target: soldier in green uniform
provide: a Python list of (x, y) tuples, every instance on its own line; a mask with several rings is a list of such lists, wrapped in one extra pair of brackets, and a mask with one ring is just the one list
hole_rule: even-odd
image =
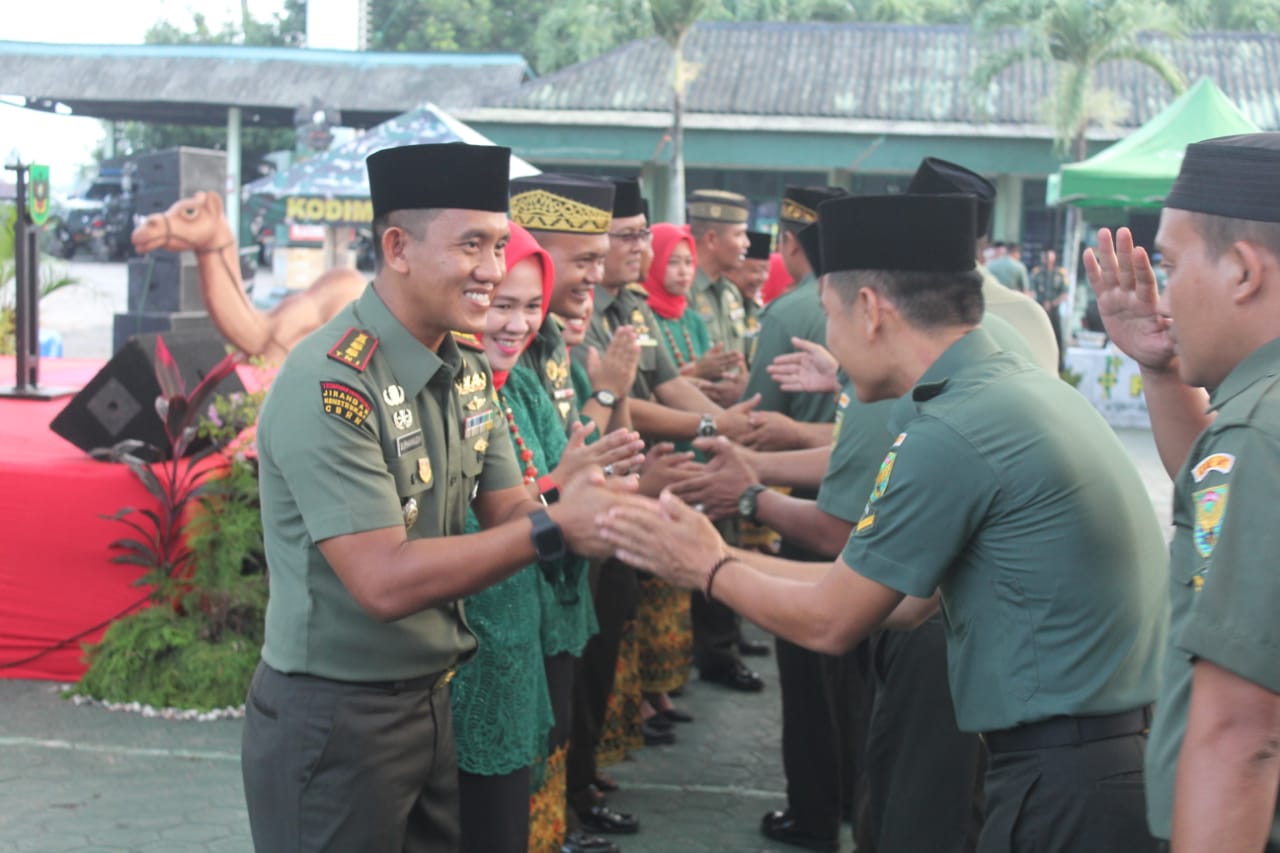
[(748, 363), (752, 363), (759, 333), (761, 308), (760, 292), (768, 276), (773, 237), (769, 232), (747, 231), (749, 246), (740, 268), (724, 271), (724, 278), (737, 287), (744, 308), (745, 354)]
[(750, 215), (750, 203), (745, 197), (733, 192), (714, 190), (700, 190), (692, 193), (687, 200), (687, 216), (690, 230), (695, 242), (699, 265), (690, 300), (707, 326), (713, 344), (721, 344), (725, 351), (745, 354), (746, 316), (741, 296), (735, 286), (725, 278), (724, 272), (739, 269), (750, 246), (747, 223)]
[[(878, 625), (911, 627), (941, 606), (945, 615), (952, 691), (960, 730), (983, 733), (992, 758), (986, 777), (987, 810), (979, 851), (1154, 851), (1142, 814), (1142, 758), (1165, 626), (1160, 529), (1137, 471), (1106, 423), (1071, 387), (1000, 348), (977, 324), (982, 315), (981, 281), (974, 264), (976, 206), (973, 197), (904, 195), (837, 199), (822, 205), (820, 221), (829, 342), (864, 402), (895, 398), (890, 415), (891, 444), (841, 557), (832, 566), (789, 561), (728, 549), (707, 520), (667, 494), (658, 508), (636, 505), (601, 513), (601, 522), (623, 559), (723, 600), (768, 630), (828, 654), (844, 651)], [(648, 533), (661, 522), (663, 537)]]
[(1110, 339), (1140, 363), (1157, 446), (1175, 485), (1169, 590), (1173, 616), (1147, 764), (1148, 810), (1152, 831), (1180, 851), (1280, 851), (1280, 752), (1275, 747), (1280, 738), (1280, 574), (1276, 570), (1275, 500), (1280, 485), (1280, 216), (1280, 134), (1268, 133), (1213, 139), (1188, 146), (1178, 179), (1166, 198), (1155, 243), (1169, 278), (1161, 295), (1146, 251), (1135, 247), (1129, 229), (1099, 232), (1099, 249), (1086, 253), (1085, 264)]
[[(455, 666), (473, 653), (476, 645), (457, 600), (500, 580), (536, 559), (551, 559), (569, 547), (582, 554), (606, 553), (590, 516), (592, 502), (623, 499), (615, 492), (579, 479), (564, 488), (570, 499), (545, 509), (525, 491), (493, 394), (491, 373), (481, 354), (459, 351), (450, 330), (481, 331), (495, 282), (503, 275), (509, 149), (489, 146), (423, 145), (377, 151), (368, 161), (379, 263), (373, 282), (363, 295), (293, 349), (274, 380), (257, 429), (265, 552), (272, 579), (262, 654), (246, 703), (241, 763), (252, 835), (258, 851), (361, 849), (455, 851), (458, 845), (458, 793), (448, 685)], [(463, 536), (469, 502), (486, 531)]]
[(1065, 271), (1058, 263), (1057, 251), (1053, 249), (1047, 249), (1041, 252), (1041, 264), (1033, 268), (1030, 274), (1030, 285), (1031, 293), (1044, 310), (1050, 322), (1059, 350), (1059, 371), (1062, 367), (1063, 337), (1062, 319), (1060, 309), (1068, 294), (1068, 284)]

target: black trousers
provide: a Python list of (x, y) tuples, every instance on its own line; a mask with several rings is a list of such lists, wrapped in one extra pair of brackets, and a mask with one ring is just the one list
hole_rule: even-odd
[(447, 684), (410, 689), (386, 689), (299, 675), (285, 675), (260, 663), (248, 691), (242, 741), (242, 771), (252, 839), (258, 853), (363, 852), (456, 853), (459, 843), (458, 773)]
[(945, 631), (940, 617), (934, 617), (912, 632), (885, 631), (873, 638), (871, 654), (875, 697), (868, 729), (865, 764), (867, 796), (855, 824), (858, 851), (956, 853), (973, 853), (982, 821), (982, 775), (985, 769), (984, 751), (979, 736), (958, 731), (948, 682)]
[(528, 766), (503, 775), (480, 775), (459, 771), (461, 842), (460, 853), (527, 853), (530, 818), (529, 808), (531, 771)]
[(818, 654), (778, 637), (776, 651), (782, 700), (782, 753), (789, 811), (805, 833), (834, 838), (838, 836), (841, 816), (856, 797), (870, 705), (867, 683), (868, 653), (865, 642), (841, 657)]
[[(730, 607), (716, 600), (709, 600), (696, 589), (691, 595), (691, 618), (693, 633), (693, 663), (701, 672), (723, 670), (736, 665), (740, 660), (738, 644), (742, 637), (740, 618)], [(727, 543), (736, 544), (738, 539), (736, 520), (726, 519), (715, 524)]]
[(595, 804), (588, 788), (597, 773), (596, 752), (607, 711), (609, 697), (613, 690), (623, 626), (627, 620), (634, 618), (639, 585), (633, 569), (616, 560), (609, 560), (599, 567), (592, 567), (592, 587), (599, 630), (588, 642), (574, 674), (572, 697), (571, 732), (566, 771), (566, 787), (569, 808), (567, 819), (572, 827), (578, 813)]
[(1143, 760), (1147, 736), (1136, 734), (1078, 745), (991, 754), (986, 779), (987, 815), (979, 841), (978, 853), (1095, 853), (1099, 851), (1123, 851), (1127, 853), (1156, 853), (1160, 846), (1149, 834), (1145, 817)]

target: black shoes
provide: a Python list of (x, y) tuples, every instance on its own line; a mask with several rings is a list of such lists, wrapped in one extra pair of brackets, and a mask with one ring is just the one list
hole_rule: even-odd
[(761, 833), (770, 839), (791, 845), (823, 853), (837, 853), (839, 846), (838, 838), (833, 836), (820, 836), (811, 834), (802, 830), (789, 810), (772, 811), (765, 814), (761, 822)]
[(567, 834), (560, 853), (620, 853), (620, 849), (616, 845), (604, 838), (591, 835), (581, 830), (573, 830)]
[(630, 814), (615, 811), (605, 805), (601, 804), (579, 812), (578, 816), (585, 830), (593, 832), (608, 834), (635, 834), (639, 829), (639, 823), (637, 818)]
[(675, 743), (676, 738), (671, 723), (659, 714), (642, 722), (641, 730), (645, 746), (669, 745)]
[(739, 654), (743, 656), (760, 657), (768, 656), (770, 653), (770, 647), (768, 643), (764, 641), (741, 639), (737, 645)]
[(700, 669), (700, 680), (713, 683), (744, 692), (758, 692), (764, 689), (764, 681), (759, 675), (745, 666), (739, 661), (735, 661), (730, 664), (719, 666), (713, 669)]
[(662, 717), (670, 723), (692, 723), (694, 719), (692, 715), (675, 707), (658, 712), (658, 716)]

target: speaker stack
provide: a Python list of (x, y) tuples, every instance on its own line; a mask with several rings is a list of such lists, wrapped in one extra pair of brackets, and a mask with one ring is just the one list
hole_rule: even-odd
[[(132, 335), (162, 332), (204, 332), (213, 328), (200, 293), (198, 272), (194, 254), (157, 251), (129, 261), (127, 312), (115, 314), (113, 329), (113, 349), (119, 353)], [(132, 179), (135, 214), (143, 217), (166, 210), (176, 201), (200, 191), (223, 192), (226, 178), (226, 158), (224, 152), (186, 147), (179, 147), (137, 156)]]
[[(160, 457), (170, 455), (169, 442), (155, 406), (160, 391), (154, 364), (156, 334), (145, 334), (129, 338), (112, 358), (49, 424), (53, 431), (87, 452), (111, 447), (126, 439), (139, 439), (158, 449)], [(182, 374), (188, 395), (227, 353), (225, 342), (216, 330), (204, 330), (163, 333), (164, 341)], [(245, 390), (233, 372), (217, 386), (218, 393), (228, 394)], [(196, 440), (188, 450), (191, 454), (208, 445), (207, 440)]]

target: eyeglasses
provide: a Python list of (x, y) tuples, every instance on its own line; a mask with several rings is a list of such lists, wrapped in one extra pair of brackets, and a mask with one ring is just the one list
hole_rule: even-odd
[(627, 232), (608, 232), (608, 237), (627, 243), (641, 243), (647, 241), (651, 238), (652, 233), (650, 229), (642, 229), (642, 230)]

